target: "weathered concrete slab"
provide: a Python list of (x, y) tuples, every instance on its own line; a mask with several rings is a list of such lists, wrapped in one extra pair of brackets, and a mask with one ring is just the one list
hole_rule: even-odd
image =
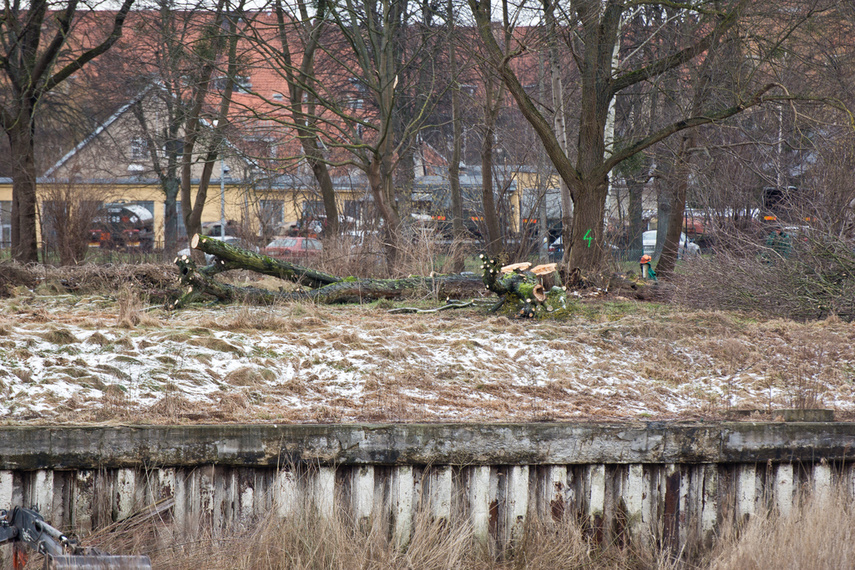
[(530, 465), (697, 463), (840, 460), (851, 459), (855, 453), (855, 423), (754, 423), (742, 422), (695, 424), (654, 422), (643, 424), (407, 424), (379, 425), (269, 425), (57, 427), (0, 427), (0, 469), (94, 469), (131, 467), (219, 465), (272, 466), (306, 462), (322, 465), (360, 464), (371, 465)]

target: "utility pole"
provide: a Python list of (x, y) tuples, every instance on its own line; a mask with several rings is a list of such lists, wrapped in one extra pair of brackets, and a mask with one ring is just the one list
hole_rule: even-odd
[(226, 227), (225, 204), (225, 189), (224, 182), (225, 176), (229, 171), (225, 164), (222, 153), (220, 157), (221, 167), (220, 179), (221, 201), (221, 217), (220, 221), (221, 237), (224, 239), (226, 235)]

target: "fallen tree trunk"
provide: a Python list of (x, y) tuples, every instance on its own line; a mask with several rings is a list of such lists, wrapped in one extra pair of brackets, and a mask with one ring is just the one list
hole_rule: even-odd
[(246, 250), (207, 236), (196, 234), (191, 240), (190, 244), (192, 248), (200, 250), (217, 258), (213, 264), (197, 270), (205, 275), (212, 276), (218, 273), (235, 269), (242, 269), (295, 282), (314, 288), (341, 281), (341, 278), (326, 273)]
[[(555, 264), (530, 268), (528, 263), (502, 267), (495, 261), (482, 255), (482, 275), (480, 279), (473, 274), (416, 276), (397, 279), (372, 279), (342, 278), (245, 250), (206, 236), (195, 235), (190, 246), (217, 257), (212, 265), (200, 268), (186, 255), (175, 260), (180, 272), (181, 283), (186, 287), (183, 294), (168, 307), (174, 309), (203, 298), (211, 298), (224, 303), (240, 302), (257, 305), (271, 305), (277, 302), (305, 300), (324, 304), (371, 301), (381, 299), (401, 299), (420, 295), (425, 297), (444, 298), (483, 294), (485, 288), (501, 298), (494, 311), (506, 304), (524, 316), (533, 316), (541, 308), (551, 311), (550, 294), (553, 302), (560, 296), (562, 300), (565, 292), (559, 288), (546, 289), (543, 282), (555, 273)], [(215, 275), (230, 269), (243, 269), (288, 280), (308, 287), (290, 291), (274, 291), (253, 287), (238, 287), (216, 280)]]
[(398, 279), (364, 279), (348, 278), (314, 289), (291, 291), (274, 291), (252, 287), (237, 287), (220, 282), (200, 270), (188, 255), (175, 259), (180, 271), (180, 282), (187, 287), (181, 297), (169, 305), (169, 309), (176, 309), (206, 296), (225, 303), (240, 302), (257, 305), (271, 305), (277, 302), (304, 300), (325, 304), (371, 301), (381, 299), (399, 299), (420, 294), (440, 297), (459, 296), (463, 293), (471, 294), (481, 290), (480, 280), (475, 276), (457, 275), (416, 276)]

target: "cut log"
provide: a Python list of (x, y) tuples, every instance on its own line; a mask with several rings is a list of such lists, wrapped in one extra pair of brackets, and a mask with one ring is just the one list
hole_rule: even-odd
[[(566, 308), (564, 291), (559, 288), (545, 289), (543, 279), (555, 269), (555, 264), (535, 267), (536, 272), (527, 271), (532, 265), (526, 262), (502, 268), (497, 262), (482, 255), (482, 275), (480, 279), (473, 274), (414, 276), (398, 279), (372, 279), (342, 278), (248, 251), (206, 236), (196, 235), (191, 242), (192, 247), (217, 257), (214, 264), (200, 269), (187, 255), (175, 260), (180, 272), (180, 281), (185, 287), (183, 294), (167, 308), (174, 309), (204, 298), (213, 299), (226, 303), (239, 302), (258, 305), (271, 305), (277, 302), (303, 300), (326, 304), (350, 302), (366, 302), (382, 299), (401, 299), (417, 296), (436, 298), (476, 295), (485, 288), (498, 296), (500, 300), (493, 310), (497, 310), (506, 304), (523, 316), (532, 317), (540, 310), (553, 311), (553, 306)], [(242, 269), (289, 280), (309, 288), (292, 291), (274, 291), (251, 287), (237, 287), (215, 280), (216, 274), (228, 269)]]
[(241, 302), (256, 305), (271, 305), (277, 302), (303, 300), (326, 304), (353, 302), (368, 302), (380, 299), (400, 299), (421, 294), (442, 297), (474, 293), (480, 289), (480, 282), (475, 276), (459, 275), (438, 275), (426, 277), (410, 277), (399, 279), (366, 279), (346, 278), (315, 289), (291, 291), (273, 291), (251, 287), (237, 287), (223, 283), (202, 272), (187, 255), (176, 259), (179, 270), (181, 283), (186, 287), (181, 297), (166, 307), (170, 309), (178, 309), (202, 297), (211, 297), (223, 303)]
[(506, 274), (515, 272), (519, 273), (527, 270), (533, 265), (529, 262), (522, 262), (503, 266), (500, 271), (504, 274)]
[(488, 289), (500, 296), (511, 295), (524, 302), (530, 302), (543, 303), (546, 299), (546, 293), (537, 275), (525, 270), (531, 267), (530, 263), (520, 263), (499, 268), (497, 262), (482, 255), (483, 281)]
[(268, 256), (246, 250), (207, 236), (195, 234), (190, 243), (191, 247), (212, 255), (217, 258), (211, 266), (197, 270), (209, 276), (225, 271), (235, 269), (243, 269), (291, 281), (314, 288), (341, 281), (341, 278), (322, 272)]
[[(497, 261), (481, 254), (482, 266), (482, 279), (487, 289), (499, 296), (500, 301), (492, 310), (497, 311), (504, 306), (510, 306), (511, 310), (520, 315), (527, 317), (533, 317), (539, 310), (544, 309), (548, 312), (554, 310), (550, 303), (566, 309), (566, 298), (564, 289), (555, 287), (547, 291), (543, 284), (543, 279), (555, 272), (556, 264), (548, 264), (534, 268), (536, 272), (529, 270), (530, 264), (526, 263), (500, 267)], [(549, 298), (553, 297), (554, 304)], [(507, 271), (510, 266), (511, 270)]]
[(556, 272), (557, 268), (557, 263), (550, 263), (533, 267), (530, 271), (536, 275), (541, 276), (550, 275)]

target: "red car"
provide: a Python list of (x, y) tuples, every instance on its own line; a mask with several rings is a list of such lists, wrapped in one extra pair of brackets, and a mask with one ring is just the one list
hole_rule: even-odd
[(314, 257), (320, 254), (322, 250), (322, 243), (318, 239), (303, 237), (285, 237), (273, 239), (263, 250), (263, 253), (271, 257), (290, 258), (301, 258)]

